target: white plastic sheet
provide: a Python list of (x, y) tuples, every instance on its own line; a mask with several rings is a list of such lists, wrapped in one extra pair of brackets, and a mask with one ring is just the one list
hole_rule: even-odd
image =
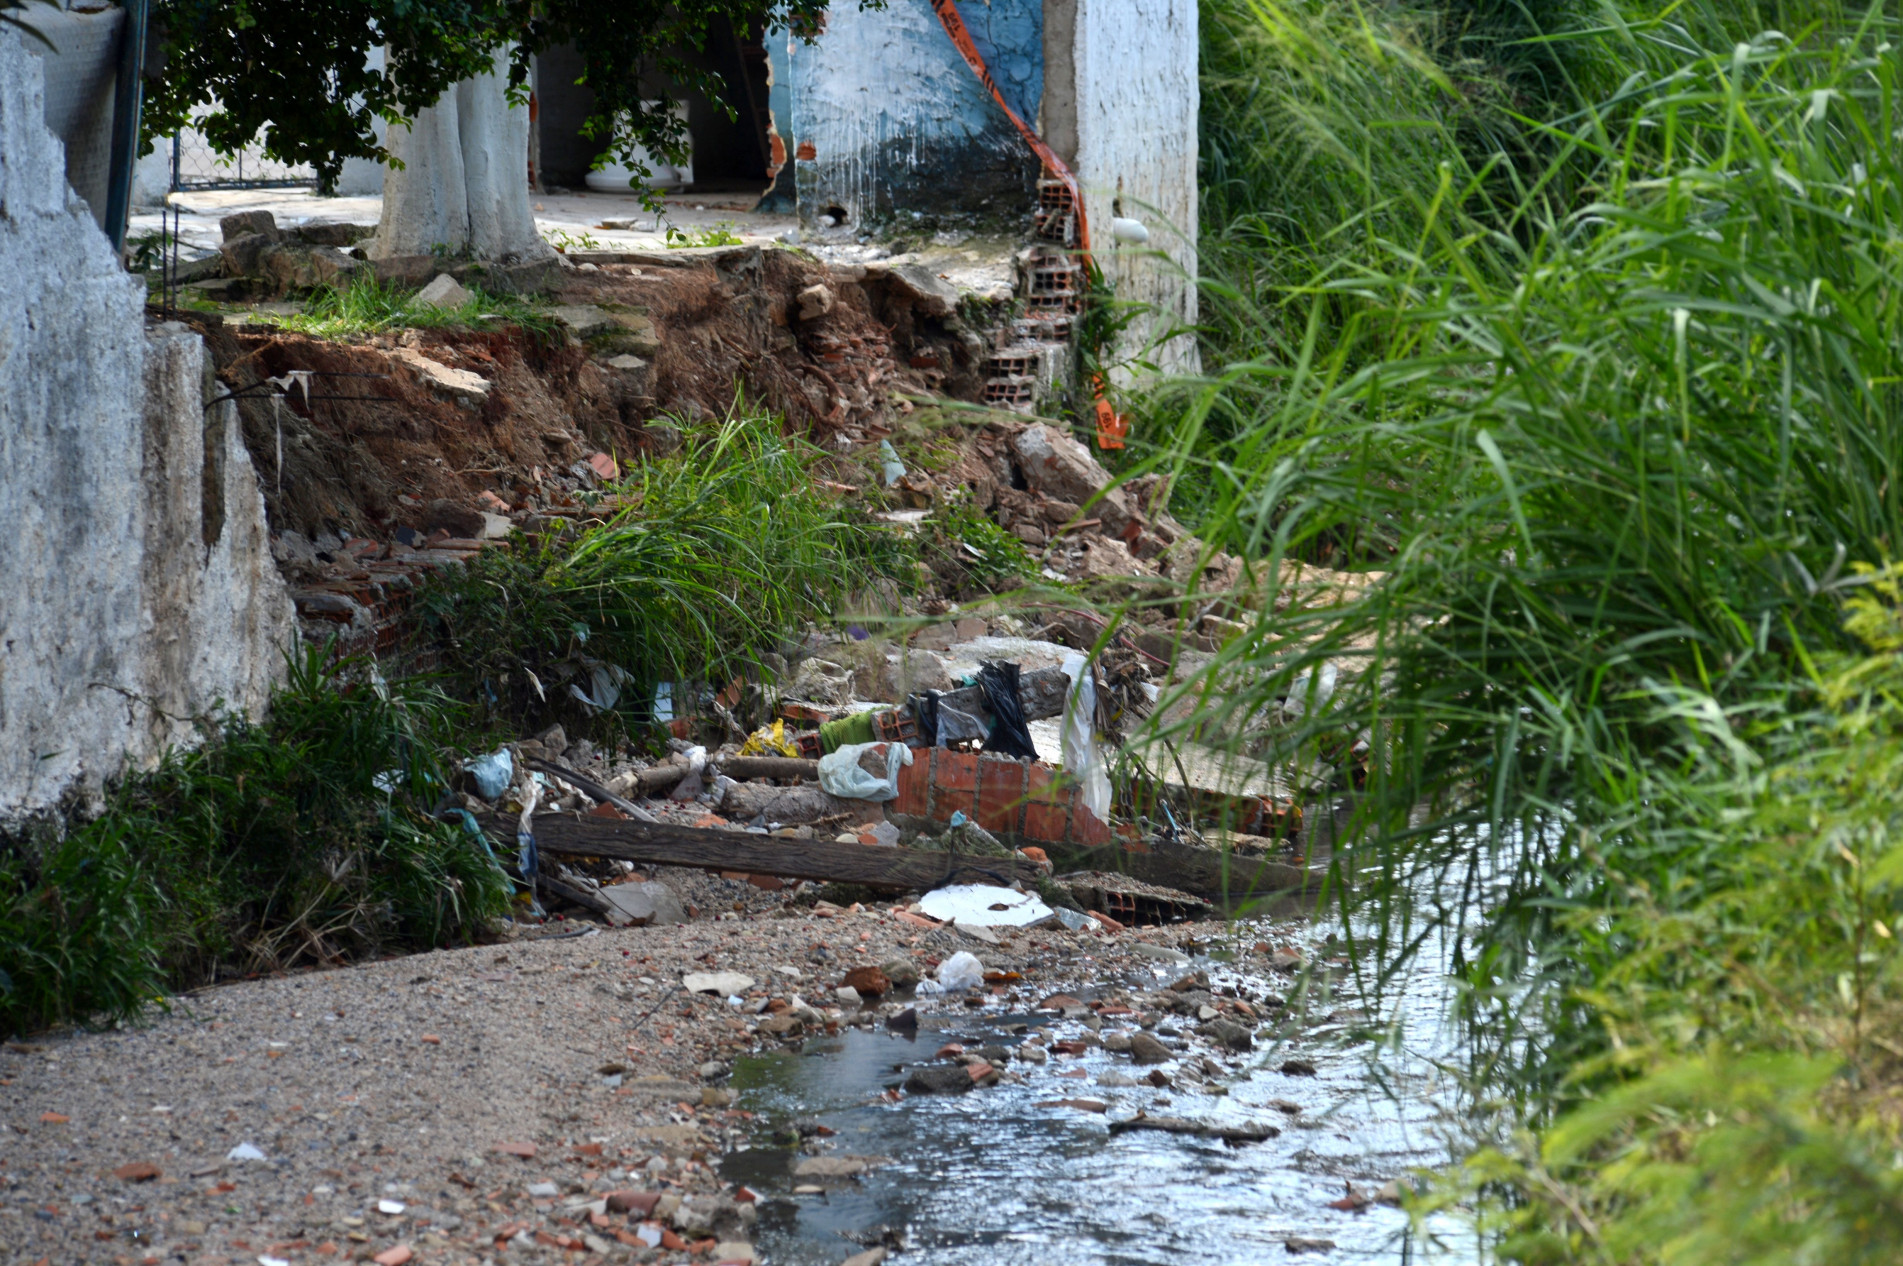
[[(881, 802), (897, 798), (898, 769), (913, 762), (911, 749), (905, 743), (873, 743), (844, 745), (819, 759), (818, 776), (821, 787), (835, 797)], [(886, 774), (883, 779), (866, 771), (860, 764), (860, 758), (870, 749), (885, 747)]]
[(982, 987), (983, 982), (983, 965), (976, 956), (961, 950), (939, 964), (935, 972), (937, 982), (944, 990), (953, 991)]
[(965, 884), (942, 887), (926, 894), (919, 904), (921, 913), (942, 921), (956, 920), (962, 926), (1021, 926), (1034, 923), (1051, 915), (1052, 909), (1033, 893), (1021, 893), (1009, 888), (980, 884)]
[(1062, 668), (1073, 684), (1067, 694), (1061, 735), (1063, 768), (1079, 782), (1081, 803), (1102, 822), (1109, 823), (1112, 795), (1104, 759), (1094, 733), (1095, 711), (1094, 676), (1084, 655), (1072, 654), (1065, 657)]

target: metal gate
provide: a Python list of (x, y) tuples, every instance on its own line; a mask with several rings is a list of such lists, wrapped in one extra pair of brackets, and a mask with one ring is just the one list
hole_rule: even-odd
[(197, 130), (187, 127), (172, 137), (172, 190), (310, 187), (316, 185), (316, 171), (311, 166), (285, 163), (264, 157), (261, 147), (248, 146), (229, 156), (218, 154)]

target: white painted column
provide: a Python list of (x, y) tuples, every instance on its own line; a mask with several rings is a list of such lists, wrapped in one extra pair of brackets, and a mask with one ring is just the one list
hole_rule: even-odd
[[(1194, 339), (1179, 337), (1157, 344), (1172, 329), (1196, 321), (1198, 309), (1195, 285), (1198, 201), (1199, 31), (1197, 0), (1046, 0), (1045, 125), (1054, 144), (1073, 164), (1084, 194), (1095, 257), (1119, 298), (1153, 304), (1153, 316), (1132, 324), (1120, 351), (1126, 355), (1144, 352), (1166, 372), (1198, 372), (1201, 366)], [(1118, 246), (1111, 231), (1113, 218), (1140, 219), (1150, 232), (1146, 247)]]

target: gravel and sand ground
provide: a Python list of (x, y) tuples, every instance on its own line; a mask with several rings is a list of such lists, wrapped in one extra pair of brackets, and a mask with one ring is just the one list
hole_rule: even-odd
[[(723, 1086), (733, 1056), (846, 1024), (882, 1024), (915, 1001), (906, 986), (862, 1005), (841, 1004), (835, 992), (851, 969), (876, 965), (901, 981), (908, 965), (925, 974), (960, 950), (975, 951), (993, 979), (978, 991), (916, 999), (917, 1008), (1026, 1009), (1129, 968), (1188, 961), (1169, 949), (1196, 928), (1069, 932), (1058, 926), (966, 932), (934, 926), (898, 903), (840, 909), (757, 892), (714, 914), (715, 900), (747, 885), (674, 871), (661, 876), (704, 905), (700, 917), (674, 926), (532, 934), (497, 943), (227, 985), (173, 999), (143, 1027), (39, 1036), (0, 1048), (0, 1258), (27, 1263), (226, 1263), (596, 1261), (702, 1263), (751, 1260), (749, 1193), (722, 1184), (711, 1163), (757, 1127)], [(1056, 1000), (1081, 1042), (1125, 1051), (1138, 1026), (1168, 1035), (1175, 1076), (1218, 1076), (1238, 1039), (1280, 1001), (1195, 992)], [(1066, 1051), (1053, 1041), (1049, 1059), (1016, 1059), (1001, 1073), (954, 1051), (945, 1062), (970, 1064), (972, 1079), (1052, 1076)], [(752, 981), (733, 998), (686, 991), (684, 974), (738, 972)], [(1164, 1023), (1170, 1001), (1196, 1035)]]

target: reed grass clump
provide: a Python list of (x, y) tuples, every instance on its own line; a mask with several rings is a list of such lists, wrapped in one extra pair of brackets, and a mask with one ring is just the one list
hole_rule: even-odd
[(778, 421), (765, 415), (738, 413), (713, 427), (683, 428), (686, 443), (676, 455), (635, 463), (572, 532), (545, 531), (506, 550), (488, 551), (462, 573), (431, 586), (419, 599), (425, 641), (458, 691), (514, 724), (619, 712), (640, 721), (657, 683), (725, 682), (752, 674), (809, 620), (831, 619), (856, 597), (913, 580), (912, 549), (898, 532), (854, 511), (819, 482), (822, 453), (808, 442), (782, 435)]
[[(1477, 1091), (1512, 1104), (1531, 1134), (1481, 1155), (1449, 1200), (1479, 1195), (1505, 1261), (1887, 1261), (1898, 1223), (1899, 1060), (1882, 1042), (1895, 1014), (1894, 642), (1870, 630), (1900, 603), (1885, 570), (1903, 538), (1903, 181), (1894, 6), (1586, 5), (1560, 12), (1543, 37), (1566, 84), (1542, 106), (1463, 104), (1433, 40), (1382, 10), (1257, 0), (1240, 14), (1256, 47), (1323, 46), (1298, 77), (1285, 50), (1261, 114), (1305, 127), (1319, 218), (1301, 218), (1302, 179), (1232, 222), (1266, 243), (1259, 269), (1226, 268), (1206, 289), (1208, 378), (1156, 396), (1177, 423), (1146, 464), (1176, 471), (1204, 538), (1253, 559), (1266, 581), (1235, 604), (1262, 613), (1187, 690), (1204, 694), (1196, 724), (1278, 762), (1326, 765), (1358, 744), (1368, 755), (1353, 839), (1336, 853), (1335, 889), (1361, 979), (1373, 992), (1434, 928), (1459, 927), (1455, 979)], [(1379, 576), (1325, 608), (1279, 603), (1280, 581), (1296, 561)]]

